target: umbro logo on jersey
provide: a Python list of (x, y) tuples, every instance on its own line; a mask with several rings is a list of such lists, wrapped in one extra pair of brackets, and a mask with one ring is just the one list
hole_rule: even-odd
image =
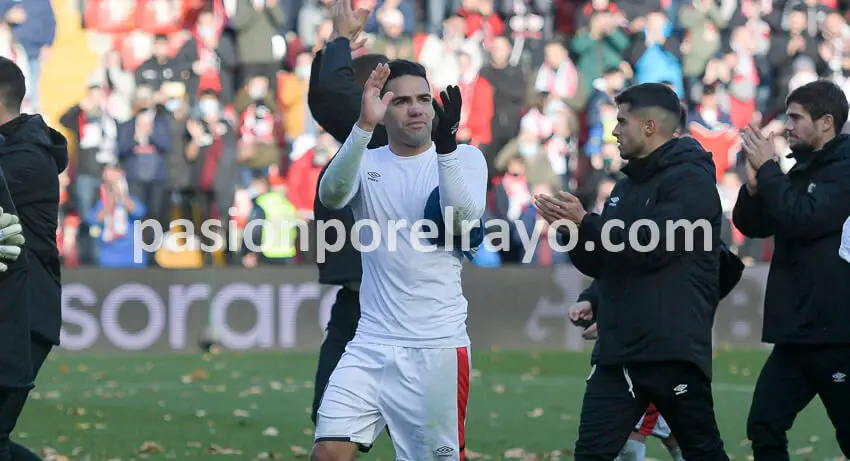
[(435, 454), (439, 457), (449, 457), (454, 453), (454, 449), (450, 447), (446, 446), (444, 446), (435, 450)]
[(846, 374), (839, 372), (836, 373), (832, 375), (833, 381), (833, 382), (838, 383), (844, 383), (846, 379)]
[(367, 174), (369, 180), (371, 181), (378, 182), (378, 177), (379, 179), (381, 177), (380, 173), (373, 171), (369, 171)]
[(687, 384), (680, 384), (673, 388), (673, 390), (675, 395), (681, 395), (687, 392)]

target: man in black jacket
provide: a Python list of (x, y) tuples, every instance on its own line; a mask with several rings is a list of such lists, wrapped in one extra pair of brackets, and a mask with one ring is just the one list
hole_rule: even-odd
[[(26, 278), (15, 288), (28, 291), (28, 308), (31, 339), (29, 343), (31, 364), (33, 375), (37, 374), (51, 349), (58, 344), (62, 319), (61, 308), (60, 262), (56, 240), (59, 210), (59, 175), (68, 165), (67, 141), (60, 133), (47, 126), (41, 116), (20, 114), (21, 103), (26, 92), (24, 77), (20, 69), (10, 60), (0, 57), (0, 135), (6, 139), (0, 149), (0, 166), (4, 171), (9, 191), (18, 213), (26, 242)], [(9, 446), (9, 435), (14, 428), (28, 396), (29, 389), (18, 389), (0, 408), (0, 461), (11, 449), (15, 459), (41, 459), (21, 446), (13, 443)]]
[[(315, 120), (340, 143), (345, 142), (360, 114), (362, 88), (371, 72), (380, 63), (387, 63), (387, 57), (380, 55), (364, 55), (352, 61), (352, 46), (363, 45), (357, 41), (367, 15), (353, 13), (349, 1), (341, 0), (333, 8), (334, 37), (314, 56), (308, 91), (308, 105)], [(314, 202), (314, 214), (316, 222), (328, 222), (335, 219), (343, 224), (346, 230), (342, 250), (335, 252), (324, 252), (325, 262), (317, 263), (319, 271), (319, 283), (340, 286), (326, 331), (326, 337), (321, 347), (316, 374), (311, 418), (315, 424), (317, 411), (330, 376), (340, 359), (348, 342), (354, 337), (360, 315), (359, 288), (362, 272), (361, 256), (348, 237), (355, 221), (350, 206), (337, 210), (330, 210), (321, 203), (317, 193)], [(385, 128), (379, 125), (373, 134), (368, 148), (375, 148), (388, 144)], [(328, 242), (335, 242), (338, 236), (330, 226), (318, 246)], [(320, 174), (319, 181), (327, 169), (327, 164)]]
[(554, 225), (560, 218), (578, 224), (577, 240), (569, 255), (576, 268), (599, 282), (599, 305), (596, 318), (601, 335), (599, 342), (599, 362), (589, 378), (585, 393), (575, 457), (576, 461), (613, 460), (651, 401), (664, 414), (683, 451), (684, 458), (690, 461), (728, 461), (715, 419), (711, 388), (712, 326), (719, 299), (721, 203), (716, 187), (713, 158), (693, 138), (675, 136), (682, 110), (677, 95), (665, 85), (649, 83), (631, 87), (617, 96), (618, 123), (613, 132), (618, 140), (622, 158), (629, 160), (601, 215), (585, 212), (577, 198), (562, 192), (559, 199), (543, 196), (534, 197), (541, 214)]
[(847, 120), (848, 102), (841, 88), (829, 81), (816, 81), (796, 89), (787, 99), (785, 132), (796, 162), (786, 176), (775, 160), (772, 139), (761, 135), (756, 126), (748, 127), (742, 136), (743, 152), (746, 158), (747, 182), (741, 189), (733, 213), (733, 223), (745, 235), (752, 238), (774, 237), (774, 253), (769, 272), (765, 298), (762, 340), (775, 345), (757, 381), (747, 426), (756, 461), (788, 461), (786, 430), (790, 429), (797, 415), (816, 395), (820, 397), (835, 428), (838, 443), (845, 456), (850, 456), (850, 293), (850, 264), (839, 256), (842, 228), (850, 213), (850, 136), (838, 134)]

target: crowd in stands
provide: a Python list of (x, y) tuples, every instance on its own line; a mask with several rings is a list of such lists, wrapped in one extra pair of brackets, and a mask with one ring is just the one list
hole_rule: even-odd
[[(355, 0), (355, 7), (372, 8), (365, 51), (416, 60), (425, 66), (435, 93), (449, 85), (460, 85), (465, 108), (457, 137), (483, 150), (493, 178), (487, 217), (514, 221), (511, 234), (517, 241), (539, 221), (532, 203), (532, 194), (566, 190), (578, 195), (590, 210), (600, 210), (618, 177), (622, 163), (612, 131), (617, 119), (613, 96), (627, 84), (664, 81), (679, 94), (689, 113), (685, 131), (713, 153), (723, 208), (729, 217), (741, 183), (739, 131), (754, 119), (768, 132), (782, 133), (785, 96), (794, 88), (821, 77), (831, 79), (850, 92), (850, 31), (847, 0)], [(167, 230), (172, 219), (233, 219), (237, 234), (247, 221), (259, 216), (276, 223), (311, 219), (318, 174), (339, 146), (312, 118), (306, 102), (312, 57), (333, 32), (328, 13), (333, 0), (84, 0), (81, 4), (82, 20), (102, 61), (87, 83), (88, 94), (58, 120), (72, 136), (73, 167), (62, 180), (65, 191), (60, 241), (66, 265), (197, 267), (217, 263), (244, 265), (310, 263), (311, 255), (296, 248), (296, 237), (254, 230), (266, 246), (257, 252), (240, 247), (217, 255), (198, 251), (199, 241), (174, 240), (143, 261), (132, 258), (133, 218), (155, 219)], [(29, 64), (29, 81), (38, 81), (38, 58), (49, 50), (55, 26), (48, 0), (4, 0), (6, 24), (0, 27), (0, 48), (6, 55), (8, 42), (19, 63)], [(568, 263), (568, 255), (552, 251), (545, 239), (527, 256), (517, 243), (508, 251), (480, 251), (475, 264), (487, 266), (525, 261), (537, 265)], [(728, 221), (723, 238), (747, 263), (770, 260), (770, 240), (747, 240)], [(773, 139), (779, 152), (790, 152), (782, 136)], [(30, 92), (29, 101), (37, 109), (37, 94)], [(794, 160), (782, 157), (786, 171)]]

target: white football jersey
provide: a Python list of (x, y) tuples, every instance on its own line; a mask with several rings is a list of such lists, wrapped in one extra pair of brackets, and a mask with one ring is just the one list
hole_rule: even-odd
[(440, 162), (460, 162), (462, 174), (460, 180), (471, 193), (477, 209), (483, 210), (486, 202), (487, 164), (481, 151), (470, 145), (460, 145), (455, 153), (439, 157), (433, 145), (427, 152), (411, 157), (396, 156), (388, 146), (365, 151), (360, 165), (359, 180), (348, 197), (357, 223), (352, 233), (359, 241), (362, 256), (363, 274), (360, 290), (361, 316), (354, 341), (410, 347), (462, 347), (470, 344), (466, 329), (467, 301), (463, 295), (461, 283), (462, 254), (432, 245), (425, 237), (429, 237), (428, 227), (417, 227), (415, 223), (423, 221), (426, 202), (433, 191), (440, 183)]

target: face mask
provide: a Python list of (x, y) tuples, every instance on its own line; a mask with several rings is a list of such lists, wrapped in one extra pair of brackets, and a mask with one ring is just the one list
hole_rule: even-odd
[(249, 96), (254, 100), (259, 101), (264, 100), (266, 95), (266, 91), (262, 88), (250, 88), (248, 92)]
[(165, 106), (168, 111), (173, 113), (180, 109), (182, 106), (182, 101), (178, 99), (170, 99), (166, 101)]
[(530, 157), (534, 156), (538, 153), (539, 147), (536, 143), (520, 143), (518, 146), (518, 151), (521, 156), (526, 157)]
[(217, 101), (210, 99), (204, 99), (199, 102), (199, 110), (203, 116), (207, 116), (217, 114), (219, 110), (219, 106)]
[(204, 28), (198, 28), (197, 32), (200, 37), (204, 39), (210, 39), (214, 37), (215, 33), (214, 29), (206, 27), (202, 27)]
[(311, 67), (309, 66), (300, 66), (295, 69), (295, 73), (297, 77), (303, 80), (307, 80), (310, 78), (311, 72)]

